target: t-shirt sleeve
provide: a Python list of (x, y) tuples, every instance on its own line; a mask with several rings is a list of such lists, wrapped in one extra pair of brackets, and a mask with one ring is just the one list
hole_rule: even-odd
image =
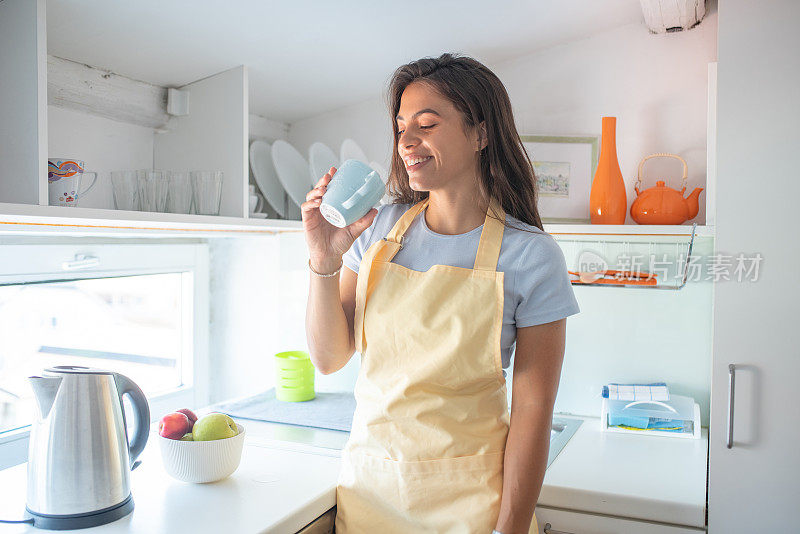
[(515, 294), (519, 295), (520, 300), (515, 312), (515, 320), (517, 328), (543, 324), (561, 319), (580, 312), (569, 277), (563, 252), (557, 242), (550, 235), (543, 235), (529, 243), (519, 261), (516, 275)]
[(361, 233), (343, 256), (343, 264), (358, 274), (360, 263), (364, 254), (373, 241), (372, 236), (376, 226), (386, 205), (380, 205), (377, 213), (370, 226)]

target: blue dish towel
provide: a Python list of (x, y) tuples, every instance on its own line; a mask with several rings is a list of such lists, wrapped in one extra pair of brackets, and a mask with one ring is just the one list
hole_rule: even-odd
[(613, 383), (603, 386), (602, 397), (611, 400), (618, 400), (635, 401), (644, 400), (665, 401), (669, 401), (669, 392), (666, 383), (661, 382), (646, 384), (623, 384)]
[(277, 400), (274, 388), (261, 393), (244, 399), (216, 404), (211, 409), (239, 418), (281, 423), (350, 432), (356, 404), (353, 392), (316, 392), (314, 399), (300, 402), (286, 402)]

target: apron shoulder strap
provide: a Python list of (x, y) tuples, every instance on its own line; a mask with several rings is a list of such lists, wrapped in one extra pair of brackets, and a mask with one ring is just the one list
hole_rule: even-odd
[(363, 354), (366, 347), (366, 340), (364, 335), (363, 322), (367, 295), (370, 289), (370, 275), (374, 261), (390, 262), (402, 246), (402, 238), (408, 228), (415, 218), (428, 204), (427, 198), (408, 209), (395, 224), (385, 238), (375, 242), (369, 247), (361, 261), (357, 281), (354, 323), (355, 347), (358, 352)]
[(499, 256), (505, 225), (505, 213), (500, 202), (493, 198), (491, 198), (484, 223), (474, 264), (474, 270), (491, 271), (496, 271), (498, 263)]
[(410, 208), (401, 216), (387, 235), (386, 240), (391, 242), (400, 243), (405, 233), (415, 218), (429, 203), (429, 198), (426, 198)]

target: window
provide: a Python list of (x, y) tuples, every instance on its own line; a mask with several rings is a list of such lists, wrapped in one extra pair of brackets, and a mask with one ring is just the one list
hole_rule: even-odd
[(204, 244), (146, 244), (116, 245), (103, 244), (94, 246), (54, 245), (0, 245), (0, 468), (24, 461), (23, 442), (27, 448), (27, 428), (35, 415), (32, 393), (27, 377), (55, 365), (79, 365), (113, 370), (129, 377), (141, 387), (150, 402), (152, 420), (177, 406), (198, 407), (208, 403), (207, 350), (208, 255)]

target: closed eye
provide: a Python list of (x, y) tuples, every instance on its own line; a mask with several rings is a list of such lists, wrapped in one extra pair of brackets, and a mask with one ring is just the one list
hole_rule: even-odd
[[(437, 125), (431, 125), (427, 126), (420, 126), (420, 129), (428, 129), (432, 128)], [(402, 134), (405, 131), (403, 130), (399, 130), (397, 133), (398, 136)]]

